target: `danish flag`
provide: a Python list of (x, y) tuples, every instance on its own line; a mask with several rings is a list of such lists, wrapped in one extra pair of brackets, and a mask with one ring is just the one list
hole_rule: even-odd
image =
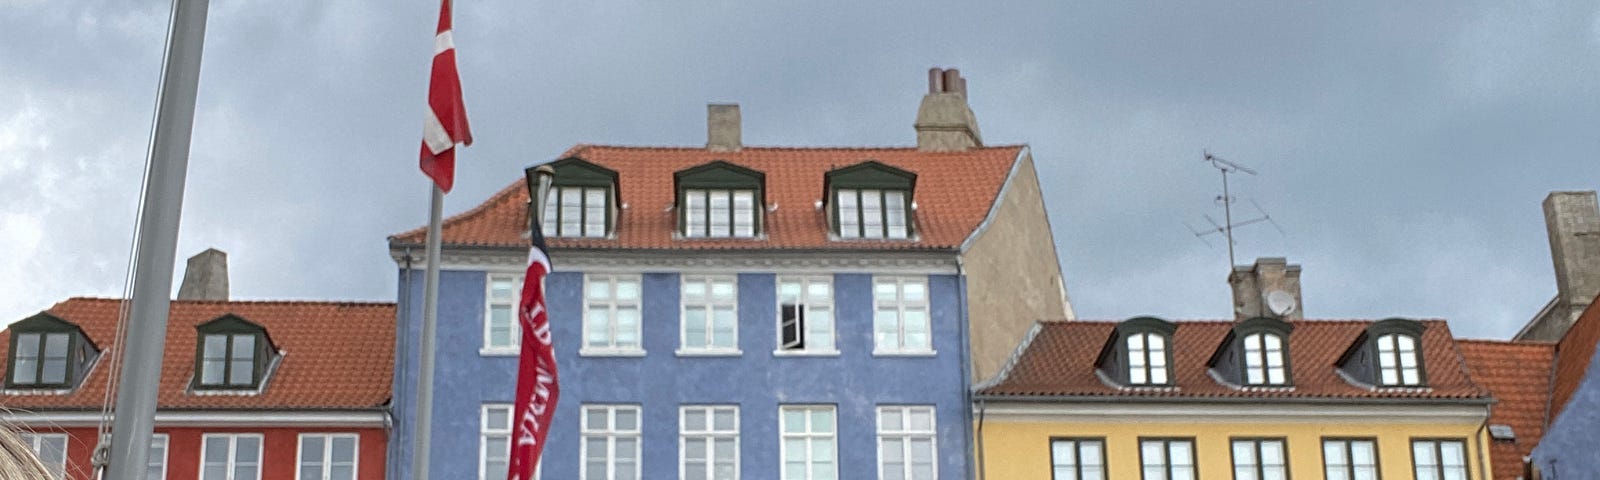
[(420, 168), (444, 192), (450, 192), (453, 183), (456, 143), (471, 146), (472, 139), (461, 92), (461, 86), (457, 70), (451, 23), (451, 0), (442, 0), (439, 22), (434, 43), (434, 52), (428, 97), (428, 108), (421, 145)]

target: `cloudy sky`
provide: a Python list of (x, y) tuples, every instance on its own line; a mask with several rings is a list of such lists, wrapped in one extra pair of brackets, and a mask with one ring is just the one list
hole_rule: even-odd
[[(703, 145), (706, 102), (740, 102), (746, 143), (753, 145), (907, 145), (929, 66), (959, 67), (969, 81), (971, 101), (988, 143), (1029, 143), (1038, 163), (1072, 301), (1080, 317), (1114, 319), (1149, 313), (1178, 319), (1228, 316), (1227, 253), (1219, 239), (1197, 240), (1185, 226), (1220, 216), (1218, 174), (1200, 160), (1203, 148), (1260, 172), (1234, 181), (1235, 194), (1261, 205), (1284, 230), (1254, 226), (1239, 230), (1239, 259), (1280, 255), (1304, 266), (1305, 309), (1310, 317), (1444, 316), (1465, 337), (1508, 337), (1556, 290), (1539, 201), (1550, 191), (1600, 188), (1600, 3), (1450, 0), (1441, 2), (1016, 2), (980, 7), (972, 2), (459, 0), (455, 36), (477, 144), (465, 151), (447, 213), (464, 211), (519, 177), (522, 166), (549, 159), (577, 142), (652, 145)], [(415, 165), (437, 3), (432, 0), (212, 1), (179, 249), (180, 260), (210, 246), (228, 251), (234, 297), (393, 300), (396, 268), (386, 255), (386, 236), (426, 223), (428, 186)], [(0, 0), (0, 284), (0, 321), (16, 321), (71, 295), (114, 296), (121, 292), (170, 4), (151, 0)]]

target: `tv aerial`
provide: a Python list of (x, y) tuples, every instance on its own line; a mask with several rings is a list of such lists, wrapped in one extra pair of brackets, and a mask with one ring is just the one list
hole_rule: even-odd
[(1251, 168), (1223, 159), (1203, 150), (1203, 159), (1221, 173), (1223, 193), (1214, 200), (1224, 206), (1224, 220), (1219, 223), (1207, 215), (1202, 215), (1210, 225), (1210, 228), (1197, 229), (1185, 222), (1185, 226), (1198, 238), (1204, 241), (1206, 236), (1214, 234), (1222, 234), (1227, 244), (1230, 270), (1236, 263), (1233, 230), (1239, 227), (1264, 222), (1270, 224), (1282, 234), (1284, 230), (1253, 200), (1249, 200), (1259, 216), (1237, 222), (1232, 221), (1231, 206), (1239, 200), (1231, 196), (1228, 180), (1229, 173), (1241, 173), (1254, 176), (1258, 173)]

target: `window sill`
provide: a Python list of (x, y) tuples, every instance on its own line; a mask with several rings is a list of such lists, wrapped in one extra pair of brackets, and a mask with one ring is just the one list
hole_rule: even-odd
[(776, 357), (836, 357), (840, 356), (839, 350), (818, 351), (792, 350), (777, 350), (772, 353)]
[(646, 352), (642, 350), (594, 350), (580, 349), (579, 354), (582, 357), (627, 357), (634, 358), (646, 356)]
[(737, 357), (742, 356), (742, 351), (735, 349), (731, 350), (721, 349), (714, 350), (702, 349), (692, 349), (688, 350), (682, 349), (675, 350), (675, 355), (679, 357)]
[(884, 351), (874, 350), (872, 354), (875, 357), (900, 357), (923, 358), (929, 358), (938, 356), (936, 351)]
[(519, 356), (520, 352), (520, 348), (516, 347), (485, 347), (478, 350), (481, 357), (512, 357)]

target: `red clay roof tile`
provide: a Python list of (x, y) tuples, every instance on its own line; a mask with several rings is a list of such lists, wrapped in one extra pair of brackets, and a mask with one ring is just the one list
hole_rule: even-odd
[[(961, 152), (922, 152), (913, 147), (873, 148), (816, 148), (748, 147), (736, 152), (716, 152), (701, 148), (597, 146), (579, 145), (567, 151), (560, 158), (576, 157), (616, 171), (623, 205), (614, 239), (549, 238), (551, 248), (706, 249), (955, 249), (984, 221), (1024, 146), (983, 147)], [(830, 241), (828, 221), (814, 203), (822, 199), (826, 171), (873, 160), (918, 174), (914, 197), (917, 207), (912, 219), (917, 239), (910, 241)], [(692, 240), (675, 238), (676, 216), (671, 208), (675, 198), (673, 172), (720, 160), (763, 172), (766, 176), (767, 212), (764, 238)], [(447, 219), (442, 226), (443, 244), (461, 246), (526, 247), (525, 228), (528, 195), (521, 177), (475, 208)], [(393, 244), (421, 244), (425, 238), (425, 228), (392, 235)]]
[(1552, 387), (1552, 398), (1549, 416), (1552, 420), (1557, 417), (1585, 377), (1600, 342), (1600, 297), (1596, 298), (1556, 345), (1555, 378)]
[[(395, 336), (395, 306), (389, 303), (267, 301), (171, 301), (158, 402), (159, 409), (262, 410), (368, 409), (381, 407), (390, 400)], [(197, 335), (194, 327), (231, 313), (262, 326), (281, 354), (281, 360), (259, 395), (194, 395), (189, 388), (194, 374)], [(64, 394), (0, 393), (0, 406), (15, 409), (42, 410), (99, 410), (106, 391), (110, 359), (119, 353), (110, 350), (122, 301), (114, 299), (72, 298), (47, 309), (47, 313), (79, 326), (102, 353), (78, 388)], [(0, 358), (8, 358), (11, 330), (0, 332)]]
[(1530, 454), (1544, 433), (1545, 412), (1550, 390), (1550, 369), (1555, 352), (1554, 344), (1539, 342), (1514, 342), (1479, 340), (1458, 340), (1458, 345), (1468, 366), (1472, 379), (1487, 388), (1497, 401), (1491, 408), (1490, 424), (1510, 425), (1516, 437), (1514, 441), (1492, 441), (1491, 452), (1494, 478), (1518, 478), (1522, 470), (1522, 458)]

